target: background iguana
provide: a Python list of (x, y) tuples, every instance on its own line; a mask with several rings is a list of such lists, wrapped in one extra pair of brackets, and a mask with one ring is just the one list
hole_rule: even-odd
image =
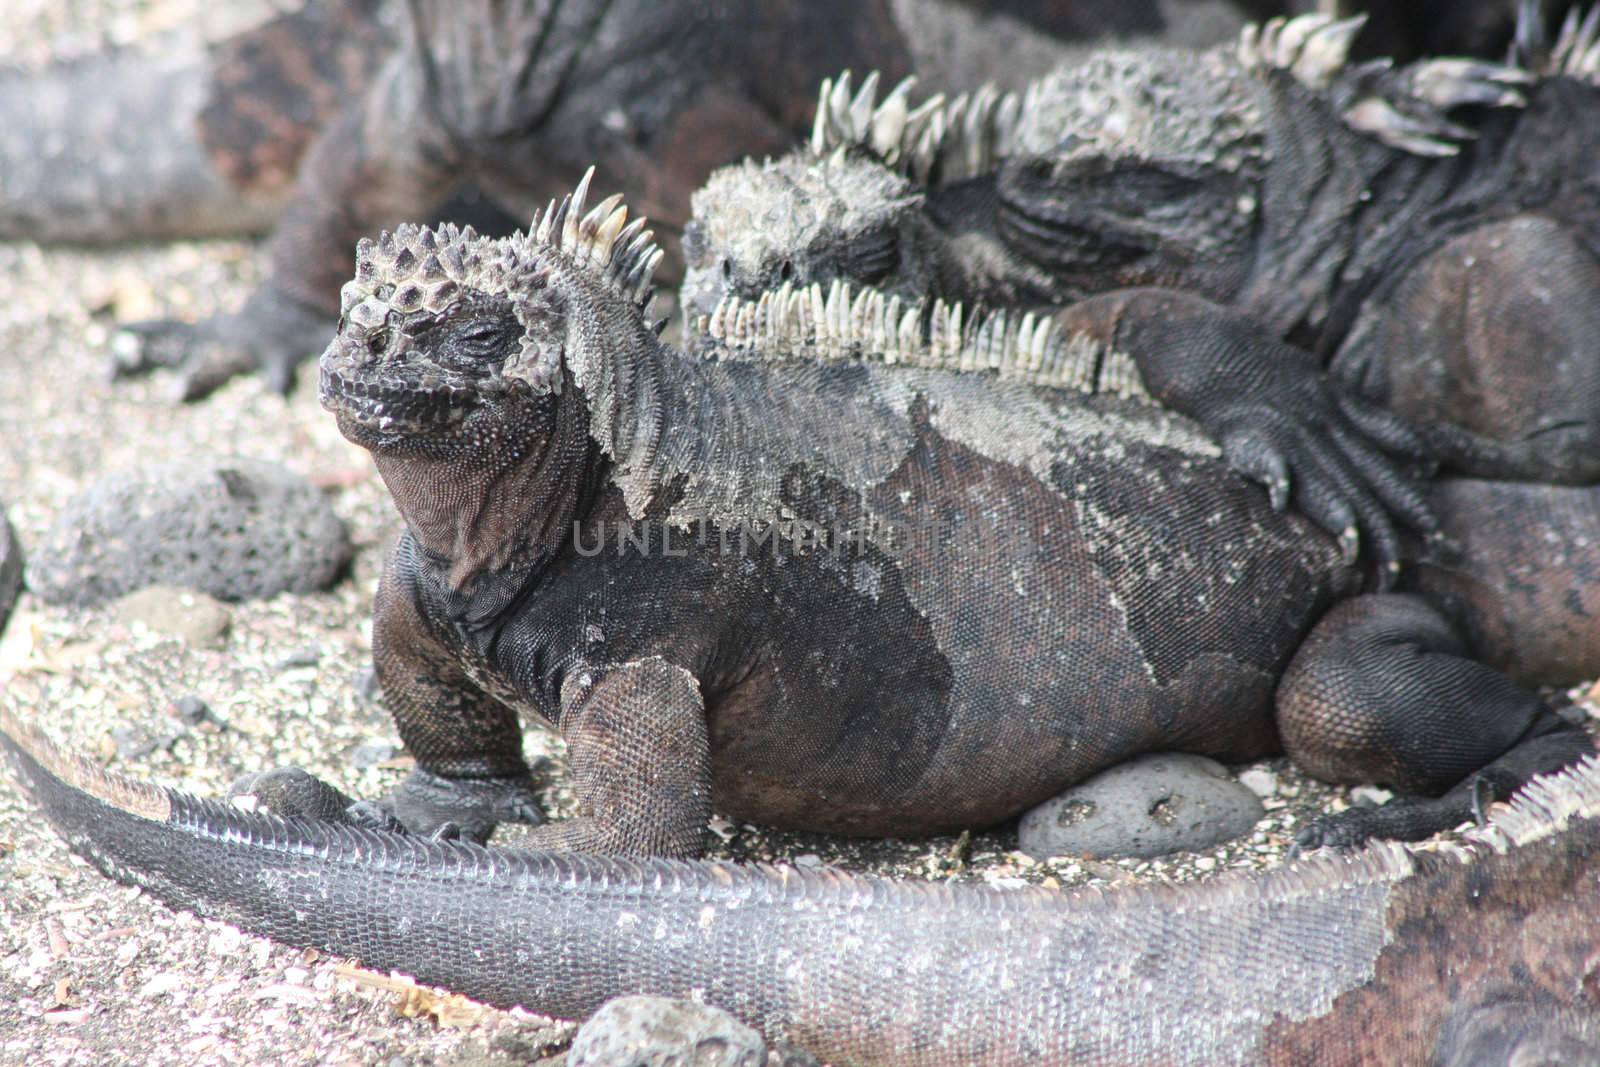
[[(1216, 301), (1258, 324), (1267, 335), (1308, 347), (1345, 385), (1424, 425), (1447, 419), (1475, 435), (1449, 450), (1465, 469), (1484, 476), (1583, 483), (1600, 477), (1600, 359), (1593, 358), (1600, 290), (1600, 181), (1591, 150), (1600, 91), (1592, 85), (1600, 12), (1569, 21), (1555, 47), (1544, 49), (1526, 4), (1519, 52), (1539, 77), (1447, 63), (1400, 70), (1342, 63), (1348, 25), (1304, 18), (1248, 34), (1238, 49), (1103, 51), (1091, 62), (1057, 71), (1020, 96), (988, 92), (911, 108), (908, 96), (827, 87), (811, 145), (774, 162), (726, 169), (696, 196), (684, 297), (691, 314), (710, 314), (721, 295), (848, 276), (900, 293), (1048, 306), (1122, 287), (1160, 286)], [(1138, 319), (1141, 301), (1116, 293), (1088, 300), (1080, 315), (1102, 321)], [(1429, 110), (1433, 104), (1526, 104), (1488, 110), (1463, 127)]]
[[(876, 0), (872, 3), (723, 5), (565, 0), (509, 0), (482, 4), (316, 0), (211, 44), (184, 38), (168, 53), (95, 56), (44, 71), (8, 73), (0, 87), (0, 232), (11, 237), (102, 241), (256, 229), (275, 218), (266, 283), (238, 313), (195, 324), (148, 322), (118, 352), (121, 371), (179, 362), (184, 394), (197, 397), (242, 370), (262, 366), (274, 387), (286, 388), (295, 365), (316, 352), (335, 316), (337, 287), (349, 274), (354, 240), (402, 221), (435, 217), (448, 193), (468, 187), (520, 220), (599, 158), (658, 219), (679, 225), (688, 214), (688, 195), (714, 166), (746, 152), (779, 152), (804, 128), (817, 79), (850, 64), (962, 83), (1039, 74), (1064, 54), (1061, 44), (1015, 17), (948, 0)], [(1160, 30), (1165, 18), (1153, 5), (1115, 5), (1108, 31)], [(1055, 27), (1096, 22), (1074, 5), (1053, 5)], [(675, 266), (675, 225), (662, 232)]]

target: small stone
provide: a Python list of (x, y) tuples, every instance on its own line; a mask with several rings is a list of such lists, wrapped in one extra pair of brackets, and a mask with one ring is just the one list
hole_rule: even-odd
[(126, 725), (113, 726), (110, 732), (118, 757), (125, 761), (137, 760), (155, 751), (158, 746), (157, 742), (141, 731)]
[(195, 648), (218, 648), (223, 645), (230, 623), (229, 609), (212, 597), (193, 590), (155, 584), (121, 597), (112, 607), (112, 616), (122, 623), (139, 623), (158, 633), (179, 638)]
[(217, 718), (208, 704), (196, 694), (187, 694), (174, 701), (173, 709), (179, 719), (187, 725), (193, 727), (208, 722), (220, 725), (221, 720)]
[(352, 679), (352, 686), (359, 701), (364, 705), (370, 705), (376, 702), (383, 692), (375, 671), (371, 668), (364, 668), (356, 673)]
[(350, 762), (357, 770), (366, 770), (395, 757), (400, 749), (395, 744), (385, 741), (368, 741), (357, 746), (350, 753)]
[(608, 1001), (577, 1031), (566, 1059), (567, 1067), (736, 1067), (765, 1067), (768, 1061), (766, 1044), (758, 1033), (721, 1009), (687, 1000), (648, 996), (627, 996)]
[(1276, 795), (1278, 787), (1277, 777), (1273, 772), (1267, 769), (1257, 767), (1244, 770), (1237, 776), (1239, 782), (1257, 796), (1263, 799), (1271, 798)]
[(1231, 777), (1220, 763), (1203, 757), (1184, 754), (1155, 754), (1135, 759), (1109, 769), (1024, 814), (1019, 827), (1019, 847), (1040, 860), (1051, 856), (1132, 857), (1147, 859), (1183, 850), (1200, 851), (1246, 834), (1265, 813), (1259, 797)]
[(91, 607), (153, 584), (165, 584), (198, 589), (225, 601), (264, 598), (284, 591), (308, 592), (326, 587), (340, 576), (353, 551), (347, 529), (318, 490), (305, 479), (277, 465), (257, 460), (237, 458), (158, 465), (108, 476), (67, 503), (29, 562), (27, 585), (49, 603)]
[(277, 669), (281, 671), (309, 667), (315, 667), (321, 660), (321, 649), (314, 645), (308, 645), (293, 651), (278, 662)]
[(1394, 794), (1389, 790), (1373, 785), (1356, 786), (1349, 791), (1352, 803), (1357, 806), (1372, 807), (1383, 805), (1392, 799)]

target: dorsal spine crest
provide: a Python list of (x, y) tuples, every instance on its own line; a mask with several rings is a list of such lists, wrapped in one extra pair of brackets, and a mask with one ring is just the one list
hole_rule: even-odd
[(1083, 334), (1068, 335), (1050, 315), (1010, 310), (968, 312), (961, 303), (913, 302), (836, 279), (825, 293), (820, 283), (802, 287), (787, 285), (750, 300), (727, 296), (699, 324), (699, 331), (733, 353), (764, 359), (796, 357), (832, 361), (853, 360), (949, 371), (994, 373), (997, 377), (1036, 386), (1148, 399), (1133, 359)]

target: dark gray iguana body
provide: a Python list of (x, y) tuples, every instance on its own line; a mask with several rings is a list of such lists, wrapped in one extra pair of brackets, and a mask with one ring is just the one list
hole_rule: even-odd
[[(1047, 77), (1018, 99), (994, 93), (916, 115), (899, 91), (881, 102), (837, 92), (820, 109), (814, 146), (767, 165), (747, 164), (721, 172), (695, 199), (684, 300), (691, 313), (709, 314), (724, 292), (751, 297), (783, 280), (802, 285), (842, 276), (904, 294), (1007, 305), (1057, 306), (1087, 296), (1084, 316), (1107, 317), (1100, 303), (1143, 299), (1112, 291), (1130, 287), (1174, 288), (1242, 313), (1268, 336), (1307, 347), (1347, 387), (1423, 425), (1449, 421), (1478, 435), (1452, 457), (1477, 476), (1583, 483), (1600, 478), (1600, 363), (1593, 340), (1600, 328), (1600, 167), (1596, 163), (1600, 93), (1591, 83), (1598, 15), (1571, 23), (1537, 78), (1438, 64), (1400, 71), (1341, 66), (1337, 25), (1296, 22), (1246, 41), (1243, 59), (1231, 49), (1108, 51)], [(1425, 105), (1507, 102), (1525, 97), (1525, 107), (1490, 110), (1458, 128)], [(1523, 55), (1542, 51), (1526, 16)], [(1128, 322), (1160, 315), (1154, 312), (1123, 308)]]
[[(1504, 678), (1465, 659), (1445, 624), (1406, 598), (1361, 597), (1341, 605), (1321, 658), (1291, 660), (1325, 606), (1350, 593), (1358, 579), (1335, 544), (1231, 474), (1198, 427), (1143, 400), (1042, 389), (982, 376), (863, 360), (753, 359), (731, 347), (712, 360), (661, 346), (638, 309), (659, 253), (613, 199), (581, 219), (582, 191), (529, 235), (497, 242), (410, 228), (362, 248), (337, 337), (323, 357), (322, 397), (348, 437), (370, 449), (408, 524), (386, 567), (375, 610), (374, 659), (401, 735), (420, 763), (393, 803), (401, 821), (416, 831), (455, 821), (478, 835), (500, 817), (536, 819), (520, 749), (519, 712), (551, 721), (568, 740), (583, 817), (532, 832), (541, 847), (694, 855), (711, 807), (754, 821), (863, 834), (896, 834), (996, 823), (1137, 752), (1178, 748), (1238, 761), (1287, 744), (1301, 762), (1446, 797), (1341, 820), (1332, 838), (1427, 833), (1469, 811), (1477, 771), (1493, 792), (1588, 749), (1587, 738)], [(980, 344), (982, 325), (923, 340), (929, 352)]]
[(893, 883), (842, 872), (502, 851), (247, 811), (121, 778), (65, 753), (0, 709), (0, 741), (21, 780), (69, 844), (113, 877), (146, 887), (162, 900), (284, 941), (357, 956), (366, 967), (397, 969), (492, 1003), (581, 1018), (614, 996), (639, 992), (701, 998), (832, 1063), (891, 1067), (1023, 1064), (1319, 1067), (1594, 1063), (1600, 1056), (1595, 997), (1595, 915), (1600, 902), (1600, 771), (1593, 762), (1536, 783), (1460, 848), (1432, 852), (1379, 843), (1351, 856), (1323, 856), (1263, 875), (1226, 875), (1201, 885), (1072, 892)]

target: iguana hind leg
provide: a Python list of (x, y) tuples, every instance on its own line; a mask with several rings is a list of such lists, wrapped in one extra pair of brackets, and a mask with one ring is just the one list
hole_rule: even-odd
[(1389, 293), (1371, 300), (1332, 363), (1333, 374), (1348, 386), (1421, 425), (1443, 419), (1503, 447), (1459, 462), (1460, 473), (1485, 477), (1585, 485), (1600, 477), (1600, 261), (1569, 232), (1552, 219), (1526, 214), (1479, 228), (1451, 241), (1412, 269)]
[(1353, 809), (1320, 820), (1300, 836), (1302, 846), (1355, 845), (1372, 836), (1415, 840), (1471, 819), (1486, 801), (1504, 798), (1532, 776), (1556, 770), (1594, 750), (1586, 731), (1564, 720), (1535, 695), (1470, 657), (1464, 643), (1444, 616), (1418, 596), (1389, 594), (1362, 596), (1338, 604), (1318, 623), (1296, 654), (1279, 685), (1277, 719), (1285, 749), (1309, 774), (1338, 783), (1377, 782), (1407, 795), (1376, 809)]

